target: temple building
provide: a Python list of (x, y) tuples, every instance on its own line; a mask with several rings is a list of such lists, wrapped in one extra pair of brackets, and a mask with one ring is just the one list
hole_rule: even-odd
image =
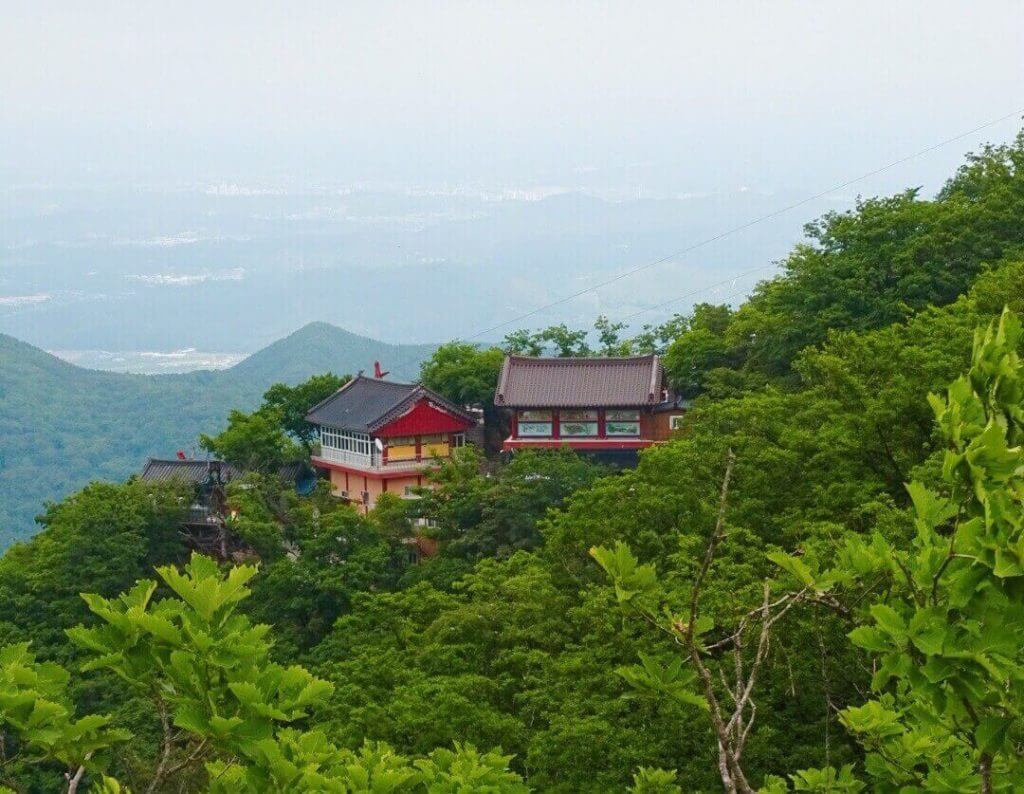
[[(145, 482), (174, 483), (184, 486), (188, 499), (182, 521), (182, 535), (189, 546), (204, 554), (237, 561), (248, 558), (252, 552), (240, 539), (228, 530), (228, 523), (234, 512), (228, 503), (227, 484), (243, 476), (244, 472), (224, 461), (213, 459), (189, 459), (180, 451), (177, 458), (169, 459), (149, 458), (138, 477)], [(310, 495), (317, 482), (316, 475), (304, 461), (293, 461), (281, 466), (276, 473), (286, 483), (292, 483), (299, 495)]]
[(673, 430), (680, 429), (688, 403), (670, 393), (662, 364), (656, 354), (621, 358), (544, 358), (509, 356), (504, 361), (494, 399), (496, 407), (507, 411), (511, 430), (503, 445), (503, 451), (568, 447), (579, 452), (592, 453), (603, 460), (624, 465), (635, 464), (639, 450), (669, 439)]
[(380, 494), (388, 492), (407, 497), (413, 487), (425, 484), (424, 473), (466, 442), (466, 433), (477, 428), (476, 418), (423, 385), (397, 383), (360, 375), (309, 411), (306, 420), (318, 427), (320, 450), (312, 459), (313, 465), (328, 473), (334, 494), (358, 505), (366, 512), (373, 508)]

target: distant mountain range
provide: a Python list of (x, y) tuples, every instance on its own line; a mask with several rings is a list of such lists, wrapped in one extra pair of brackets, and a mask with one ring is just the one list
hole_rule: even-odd
[[(88, 189), (14, 185), (4, 193), (5, 222), (0, 224), (0, 331), (50, 351), (133, 351), (161, 355), (184, 349), (234, 355), (258, 350), (308, 321), (321, 320), (368, 337), (428, 342), (462, 336), (560, 300), (535, 322), (587, 327), (600, 312), (617, 319), (676, 296), (691, 296), (637, 320), (653, 323), (697, 300), (717, 300), (746, 291), (768, 272), (747, 272), (784, 256), (801, 237), (805, 218), (851, 204), (853, 199), (820, 198), (790, 214), (778, 210), (806, 196), (802, 191), (771, 193), (748, 190), (609, 200), (579, 192), (515, 191), (511, 196), (338, 188), (293, 193), (150, 186), (98, 186)], [(562, 302), (564, 297), (653, 260), (661, 263), (635, 277)], [(666, 255), (762, 216), (767, 219), (679, 258)], [(139, 371), (135, 365), (108, 368)]]
[(225, 370), (171, 375), (139, 375), (96, 371), (74, 366), (46, 352), (7, 335), (0, 334), (0, 549), (35, 532), (34, 520), (47, 500), (59, 499), (95, 479), (120, 480), (139, 470), (148, 456), (173, 456), (178, 449), (193, 453), (199, 432), (217, 432), (231, 408), (253, 409), (268, 386), (276, 382), (296, 383), (322, 371), (343, 374), (372, 369), (376, 360), (397, 380), (416, 378), (420, 363), (434, 351), (434, 345), (394, 345), (363, 337), (325, 323), (312, 323)]

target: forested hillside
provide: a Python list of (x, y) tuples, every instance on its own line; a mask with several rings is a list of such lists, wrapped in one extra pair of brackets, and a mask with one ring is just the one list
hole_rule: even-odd
[(251, 409), (268, 386), (276, 382), (296, 383), (320, 372), (333, 371), (342, 374), (372, 367), (375, 360), (395, 363), (395, 376), (414, 376), (419, 362), (431, 353), (431, 346), (390, 345), (361, 337), (323, 323), (313, 323), (224, 371), (168, 375), (131, 375), (93, 371), (72, 366), (36, 348), (0, 334), (0, 550), (35, 531), (34, 517), (41, 513), (45, 501), (61, 498), (94, 479), (118, 481), (139, 470), (148, 456), (173, 456), (178, 449), (194, 452), (198, 433), (217, 431), (231, 408)]
[(357, 335), (327, 323), (315, 322), (276, 342), (240, 362), (232, 368), (232, 374), (246, 380), (254, 380), (261, 383), (283, 382), (293, 384), (323, 372), (326, 362), (338, 362), (330, 366), (339, 373), (354, 374), (362, 368), (372, 373), (373, 361), (379, 361), (395, 380), (416, 379), (420, 362), (430, 356), (437, 345), (392, 345)]
[[(672, 382), (696, 401), (678, 438), (644, 453), (637, 469), (614, 474), (566, 451), (518, 455), (510, 464), (485, 464), (471, 448), (444, 464), (419, 499), (385, 498), (364, 518), (321, 490), (307, 498), (259, 470), (232, 484), (230, 531), (252, 554), (244, 566), (189, 557), (177, 533), (178, 493), (142, 483), (93, 485), (46, 511), (44, 531), (0, 560), (0, 681), (16, 694), (0, 702), (0, 783), (25, 791), (56, 791), (70, 779), (97, 791), (132, 791), (707, 792), (1014, 791), (1024, 775), (1024, 331), (1024, 146), (1024, 137), (971, 157), (934, 200), (908, 194), (864, 201), (852, 212), (825, 216), (808, 227), (808, 240), (739, 308), (708, 306), (630, 339), (602, 318), (598, 352), (663, 349)], [(317, 389), (315, 380), (298, 389), (279, 389), (251, 414), (234, 413), (225, 431), (203, 443), (248, 466), (302, 442), (293, 408)], [(492, 389), (501, 352), (450, 343), (423, 364), (424, 380), (453, 399), (472, 399)], [(505, 348), (575, 355), (594, 348), (584, 332), (555, 328), (509, 335)], [(413, 563), (405, 551), (417, 521), (439, 542), (439, 555)]]

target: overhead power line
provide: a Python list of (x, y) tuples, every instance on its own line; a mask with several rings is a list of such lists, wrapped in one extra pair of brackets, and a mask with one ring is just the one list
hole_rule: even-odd
[[(887, 171), (1012, 118), (1024, 115), (1024, 108), (1006, 114), (865, 173), (830, 187), (786, 206), (710, 236), (668, 255), (632, 268), (605, 280), (565, 296), (469, 335), (463, 336), (455, 341), (468, 341), (476, 339), (570, 301), (672, 260), (800, 207)], [(637, 315), (715, 288), (734, 279), (772, 268), (775, 264), (768, 264), (729, 278), (725, 281), (693, 291), (635, 313), (623, 319), (629, 319)]]
[[(468, 342), (529, 318), (547, 310), (664, 263), (744, 230), (870, 178), (987, 129), (1011, 118), (1024, 116), (1023, 107), (936, 143), (875, 169), (821, 191), (784, 207), (713, 235), (659, 259), (642, 264), (603, 281), (471, 334), (456, 338), (455, 342)], [(721, 281), (693, 290), (639, 310), (616, 320), (623, 323), (640, 315), (719, 288), (742, 278), (774, 268), (775, 263), (769, 263), (729, 277)], [(395, 369), (413, 363), (415, 359), (410, 357), (392, 365)], [(742, 295), (742, 291), (729, 296), (730, 298)]]

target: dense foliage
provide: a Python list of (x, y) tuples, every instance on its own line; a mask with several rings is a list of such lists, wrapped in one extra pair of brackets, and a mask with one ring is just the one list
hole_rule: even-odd
[(394, 377), (414, 377), (419, 362), (431, 354), (433, 346), (389, 345), (322, 323), (314, 323), (258, 352), (228, 370), (177, 375), (140, 375), (93, 371), (80, 368), (0, 333), (0, 552), (18, 539), (27, 539), (39, 528), (33, 523), (46, 501), (63, 498), (95, 479), (119, 481), (141, 470), (148, 457), (172, 458), (179, 449), (195, 455), (199, 432), (215, 433), (222, 428), (229, 410), (252, 411), (267, 388), (280, 381), (293, 385), (324, 371), (352, 372), (376, 359), (394, 363)]
[[(810, 226), (810, 239), (739, 309), (708, 305), (631, 339), (603, 317), (592, 334), (559, 327), (510, 335), (503, 349), (575, 355), (662, 351), (674, 384), (696, 399), (678, 438), (645, 452), (635, 469), (612, 474), (568, 452), (537, 453), (498, 463), (468, 449), (440, 467), (419, 499), (385, 498), (365, 517), (319, 490), (302, 497), (271, 466), (304, 449), (304, 405), (339, 382), (325, 379), (271, 390), (255, 413), (236, 415), (210, 445), (250, 471), (228, 487), (229, 529), (242, 553), (220, 564), (189, 554), (178, 530), (187, 492), (138, 483), (92, 486), (48, 510), (39, 536), (8, 551), (0, 563), (0, 679), (19, 681), (10, 705), (0, 697), (5, 785), (45, 792), (78, 781), (94, 790), (331, 791), (770, 791), (1013, 791), (1019, 784), (1024, 724), (1021, 720), (1022, 442), (1021, 335), (1010, 311), (1024, 314), (1024, 138), (973, 156), (933, 201), (911, 193), (868, 201)], [(503, 350), (453, 344), (441, 347), (422, 371), (430, 384), (456, 401), (487, 403)], [(416, 561), (409, 552), (414, 534), (438, 543), (437, 555)], [(37, 701), (44, 705), (41, 737), (23, 715)]]

